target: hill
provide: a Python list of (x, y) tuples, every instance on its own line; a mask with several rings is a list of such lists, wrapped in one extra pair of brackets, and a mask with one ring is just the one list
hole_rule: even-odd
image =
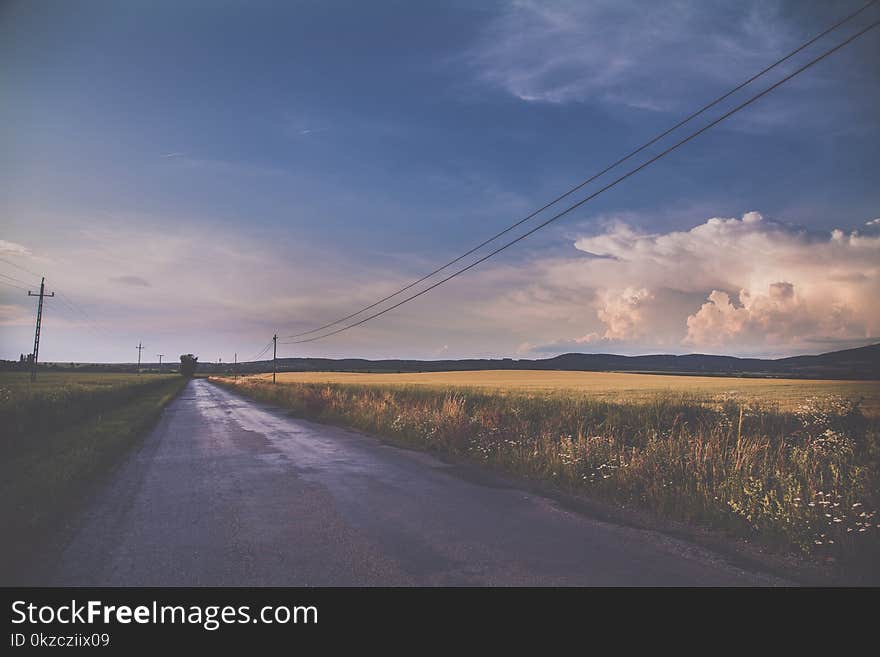
[[(570, 353), (544, 359), (395, 360), (299, 358), (278, 359), (278, 371), (418, 372), (487, 370), (506, 370), (611, 371), (661, 373), (841, 379), (880, 379), (880, 343), (864, 347), (820, 354), (774, 359), (742, 358), (707, 354), (625, 356), (621, 355)], [(239, 372), (260, 372), (271, 371), (271, 360), (239, 365)], [(215, 372), (228, 371), (229, 364), (199, 363), (200, 372)]]
[[(730, 356), (700, 354), (672, 355), (666, 354), (631, 356), (600, 354), (569, 353), (545, 359), (510, 359), (413, 360), (393, 359), (382, 360), (309, 358), (282, 358), (277, 361), (278, 371), (310, 371), (395, 373), (418, 372), (503, 370), (607, 371), (704, 375), (873, 380), (880, 379), (880, 343), (873, 345), (815, 355), (807, 355), (776, 359), (742, 358)], [(79, 363), (40, 363), (41, 371), (130, 372), (137, 371), (134, 363), (99, 364)], [(272, 360), (238, 363), (238, 373), (271, 372)], [(232, 363), (199, 362), (198, 373), (232, 373)], [(16, 361), (0, 361), (0, 371), (27, 369)], [(157, 363), (142, 363), (143, 372), (160, 372)], [(162, 372), (176, 371), (177, 363), (164, 363)]]

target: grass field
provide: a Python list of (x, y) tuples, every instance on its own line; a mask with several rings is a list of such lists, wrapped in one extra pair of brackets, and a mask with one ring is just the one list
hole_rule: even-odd
[(117, 407), (146, 390), (174, 379), (174, 375), (98, 374), (93, 373), (57, 372), (40, 373), (36, 381), (32, 383), (27, 372), (0, 372), (0, 423), (4, 428), (3, 440), (0, 446), (0, 451), (19, 447), (24, 439), (46, 434), (54, 430), (69, 426), (89, 417)]
[[(880, 416), (880, 381), (844, 381), (692, 376), (603, 372), (525, 371), (490, 370), (482, 371), (382, 374), (340, 373), (327, 372), (279, 373), (279, 382), (354, 384), (406, 386), (415, 385), (443, 388), (453, 387), (480, 388), (503, 392), (520, 391), (551, 391), (574, 392), (597, 399), (633, 401), (650, 399), (658, 394), (684, 394), (690, 398), (709, 403), (735, 399), (747, 402), (758, 400), (765, 404), (778, 404), (781, 410), (794, 410), (806, 402), (832, 397), (861, 401), (860, 406), (865, 415)], [(271, 374), (257, 375), (264, 380), (271, 380)]]
[(141, 385), (161, 378), (166, 379), (171, 375), (118, 373), (99, 373), (68, 371), (48, 371), (39, 373), (36, 381), (31, 381), (29, 372), (13, 371), (11, 372), (0, 372), (0, 389), (20, 395), (30, 395), (42, 392), (56, 392), (74, 389), (89, 390), (116, 388), (127, 385)]
[(108, 468), (128, 449), (186, 383), (182, 377), (169, 375), (83, 374), (75, 373), (41, 373), (36, 383), (30, 383), (28, 373), (0, 373), (0, 424), (4, 428), (0, 450), (0, 522), (4, 532), (0, 569), (13, 568), (26, 557), (45, 532), (77, 498), (87, 485)]
[(295, 415), (357, 428), (403, 444), (487, 464), (579, 494), (725, 534), (734, 538), (842, 568), (856, 581), (877, 581), (880, 576), (880, 417), (863, 413), (858, 400), (876, 404), (876, 383), (683, 377), (628, 374), (548, 372), (466, 372), (431, 374), (281, 374), (279, 386), (265, 376), (213, 379), (252, 397), (286, 407)]

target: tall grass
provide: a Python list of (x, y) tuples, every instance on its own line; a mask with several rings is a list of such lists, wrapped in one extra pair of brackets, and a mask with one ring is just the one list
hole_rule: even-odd
[(158, 375), (51, 373), (41, 375), (36, 382), (31, 383), (27, 373), (5, 373), (0, 376), (0, 423), (3, 427), (3, 438), (0, 442), (0, 452), (6, 454), (18, 451), (32, 443), (31, 439), (40, 437), (116, 408), (144, 394), (168, 384), (175, 377)]
[(110, 468), (135, 442), (158, 416), (162, 409), (187, 383), (180, 376), (128, 377), (105, 374), (95, 375), (66, 374), (44, 379), (39, 386), (30, 386), (20, 381), (0, 378), (5, 396), (0, 402), (0, 420), (4, 429), (0, 457), (0, 525), (5, 533), (0, 545), (0, 584), (6, 584), (20, 575), (19, 569), (28, 565), (35, 546), (64, 521), (65, 513), (95, 479)]
[(880, 442), (877, 418), (865, 418), (855, 402), (837, 398), (810, 399), (792, 412), (784, 412), (772, 403), (743, 402), (731, 399), (707, 406), (683, 395), (664, 394), (636, 402), (599, 400), (576, 394), (490, 393), (486, 391), (293, 383), (274, 386), (263, 381), (221, 381), (255, 398), (286, 406), (299, 415), (358, 428), (407, 444), (495, 465), (523, 476), (555, 482), (558, 486), (597, 498), (646, 509), (658, 515), (718, 529), (780, 548), (791, 549), (825, 560), (836, 560), (876, 569), (880, 546)]

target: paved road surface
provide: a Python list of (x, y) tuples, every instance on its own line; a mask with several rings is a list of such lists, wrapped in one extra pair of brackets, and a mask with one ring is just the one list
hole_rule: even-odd
[(423, 453), (394, 448), (358, 433), (291, 418), (284, 413), (244, 399), (203, 380), (194, 380), (167, 408), (157, 426), (98, 490), (62, 535), (52, 553), (39, 559), (48, 566), (28, 583), (75, 585), (744, 585), (776, 583), (773, 579), (744, 571), (699, 548), (654, 533), (610, 525), (561, 508), (551, 500), (513, 488), (474, 483), (457, 475), (455, 469)]

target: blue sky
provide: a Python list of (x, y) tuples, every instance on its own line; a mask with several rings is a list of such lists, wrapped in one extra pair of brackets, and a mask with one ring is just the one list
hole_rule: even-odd
[[(0, 10), (0, 218), (0, 257), (50, 280), (75, 307), (49, 302), (41, 355), (48, 360), (133, 360), (138, 339), (153, 353), (195, 352), (207, 360), (252, 356), (276, 330), (283, 336), (311, 328), (372, 302), (521, 217), (859, 6), (859, 2), (300, 2), (34, 2), (6, 2)], [(771, 355), (822, 351), (880, 340), (876, 298), (880, 263), (878, 162), (880, 30), (876, 30), (691, 144), (489, 263), (374, 323), (316, 343), (283, 346), (282, 355), (394, 357), (539, 356), (572, 350), (632, 353), (701, 351)], [(32, 343), (33, 303), (17, 287), (0, 286), (0, 357), (15, 357)], [(803, 55), (794, 66), (880, 16), (874, 8)], [(0, 261), (4, 282), (33, 284), (34, 275)]]

